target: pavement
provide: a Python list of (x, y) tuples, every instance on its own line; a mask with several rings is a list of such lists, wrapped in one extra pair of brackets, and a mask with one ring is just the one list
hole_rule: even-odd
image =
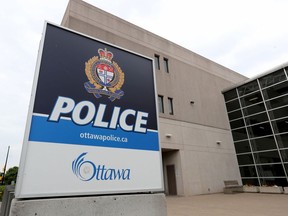
[[(215, 194), (192, 196), (188, 197), (172, 196), (166, 196), (167, 204), (167, 216), (283, 216), (287, 215), (288, 209), (288, 194), (272, 194), (250, 193), (226, 194), (222, 194)], [(1, 207), (1, 201), (0, 203), (0, 209)]]
[(192, 196), (188, 197), (168, 196), (167, 199), (167, 206), (168, 216), (283, 216), (287, 215), (288, 211), (288, 194), (272, 194), (250, 193), (239, 193), (235, 194), (215, 194)]

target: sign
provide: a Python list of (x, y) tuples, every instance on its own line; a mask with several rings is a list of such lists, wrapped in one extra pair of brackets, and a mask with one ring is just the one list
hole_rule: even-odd
[(161, 152), (159, 145), (153, 60), (106, 43), (54, 25), (46, 23), (37, 65), (28, 119), (22, 152), (16, 189), (16, 198), (46, 197), (81, 195), (163, 191), (163, 184)]

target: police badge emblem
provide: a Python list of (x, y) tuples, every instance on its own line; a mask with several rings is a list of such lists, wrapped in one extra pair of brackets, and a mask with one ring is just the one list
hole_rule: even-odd
[(112, 61), (113, 53), (109, 51), (105, 48), (104, 50), (100, 48), (98, 49), (99, 57), (95, 56), (88, 60), (85, 64), (85, 72), (89, 82), (84, 82), (84, 86), (87, 92), (92, 93), (96, 98), (100, 98), (103, 95), (109, 96), (109, 99), (112, 101), (119, 99), (124, 96), (124, 92), (120, 89), (124, 83), (124, 73), (115, 61)]

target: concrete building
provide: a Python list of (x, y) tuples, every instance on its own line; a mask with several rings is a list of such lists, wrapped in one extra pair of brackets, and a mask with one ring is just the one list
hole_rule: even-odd
[(190, 195), (223, 192), (224, 180), (238, 180), (241, 184), (241, 180), (224, 100), (222, 90), (247, 78), (210, 60), (154, 34), (80, 0), (70, 0), (61, 25), (71, 29), (143, 55), (155, 59), (155, 68), (157, 87), (160, 123), (160, 137), (162, 152), (165, 189), (165, 194)]
[(254, 185), (264, 185), (271, 186), (275, 185), (282, 186), (288, 186), (288, 94), (288, 62), (263, 74), (225, 90), (224, 95), (229, 118), (242, 180), (243, 184)]

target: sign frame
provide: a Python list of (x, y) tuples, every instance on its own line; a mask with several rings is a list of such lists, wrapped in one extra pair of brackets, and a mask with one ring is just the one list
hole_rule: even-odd
[[(152, 193), (164, 192), (164, 190), (162, 158), (159, 133), (159, 118), (158, 113), (157, 92), (154, 59), (112, 44), (70, 29), (53, 24), (50, 22), (45, 21), (42, 37), (39, 47), (32, 89), (24, 137), (19, 168), (15, 193), (16, 198), (60, 197), (69, 196), (98, 195), (110, 194)], [(47, 30), (48, 26), (51, 26), (77, 35), (83, 38), (95, 41), (102, 44), (106, 45), (137, 56), (151, 61), (153, 81), (154, 91), (154, 103), (156, 115), (157, 132), (158, 152), (156, 149), (157, 155), (157, 160), (159, 160), (158, 166), (160, 167), (158, 176), (156, 180), (155, 187), (149, 188), (151, 187), (135, 188), (131, 187), (127, 189), (119, 189), (119, 186), (115, 186), (116, 189), (93, 190), (89, 191), (89, 188), (83, 191), (79, 190), (70, 191), (55, 191), (49, 192), (45, 191), (41, 191), (41, 188), (45, 187), (45, 182), (41, 182), (42, 186), (35, 191), (29, 192), (32, 186), (27, 183), (27, 181), (32, 179), (27, 170), (32, 166), (30, 161), (31, 153), (33, 156), (32, 146), (33, 146), (29, 140), (33, 119), (33, 110), (35, 106), (36, 94), (37, 94), (38, 82), (41, 69), (41, 65), (43, 58), (43, 53)], [(99, 150), (100, 152), (106, 147), (100, 146)], [(37, 184), (37, 176), (33, 176), (36, 178), (33, 184)], [(47, 171), (55, 172), (52, 168)], [(109, 168), (101, 168), (102, 171)], [(133, 150), (136, 155), (137, 150)], [(129, 150), (128, 146), (123, 152), (128, 149)], [(152, 151), (148, 150), (149, 154)], [(95, 170), (96, 165), (93, 165)], [(138, 151), (146, 152), (141, 150), (141, 149)], [(124, 156), (127, 153), (123, 153)], [(149, 177), (153, 179), (153, 176)]]

